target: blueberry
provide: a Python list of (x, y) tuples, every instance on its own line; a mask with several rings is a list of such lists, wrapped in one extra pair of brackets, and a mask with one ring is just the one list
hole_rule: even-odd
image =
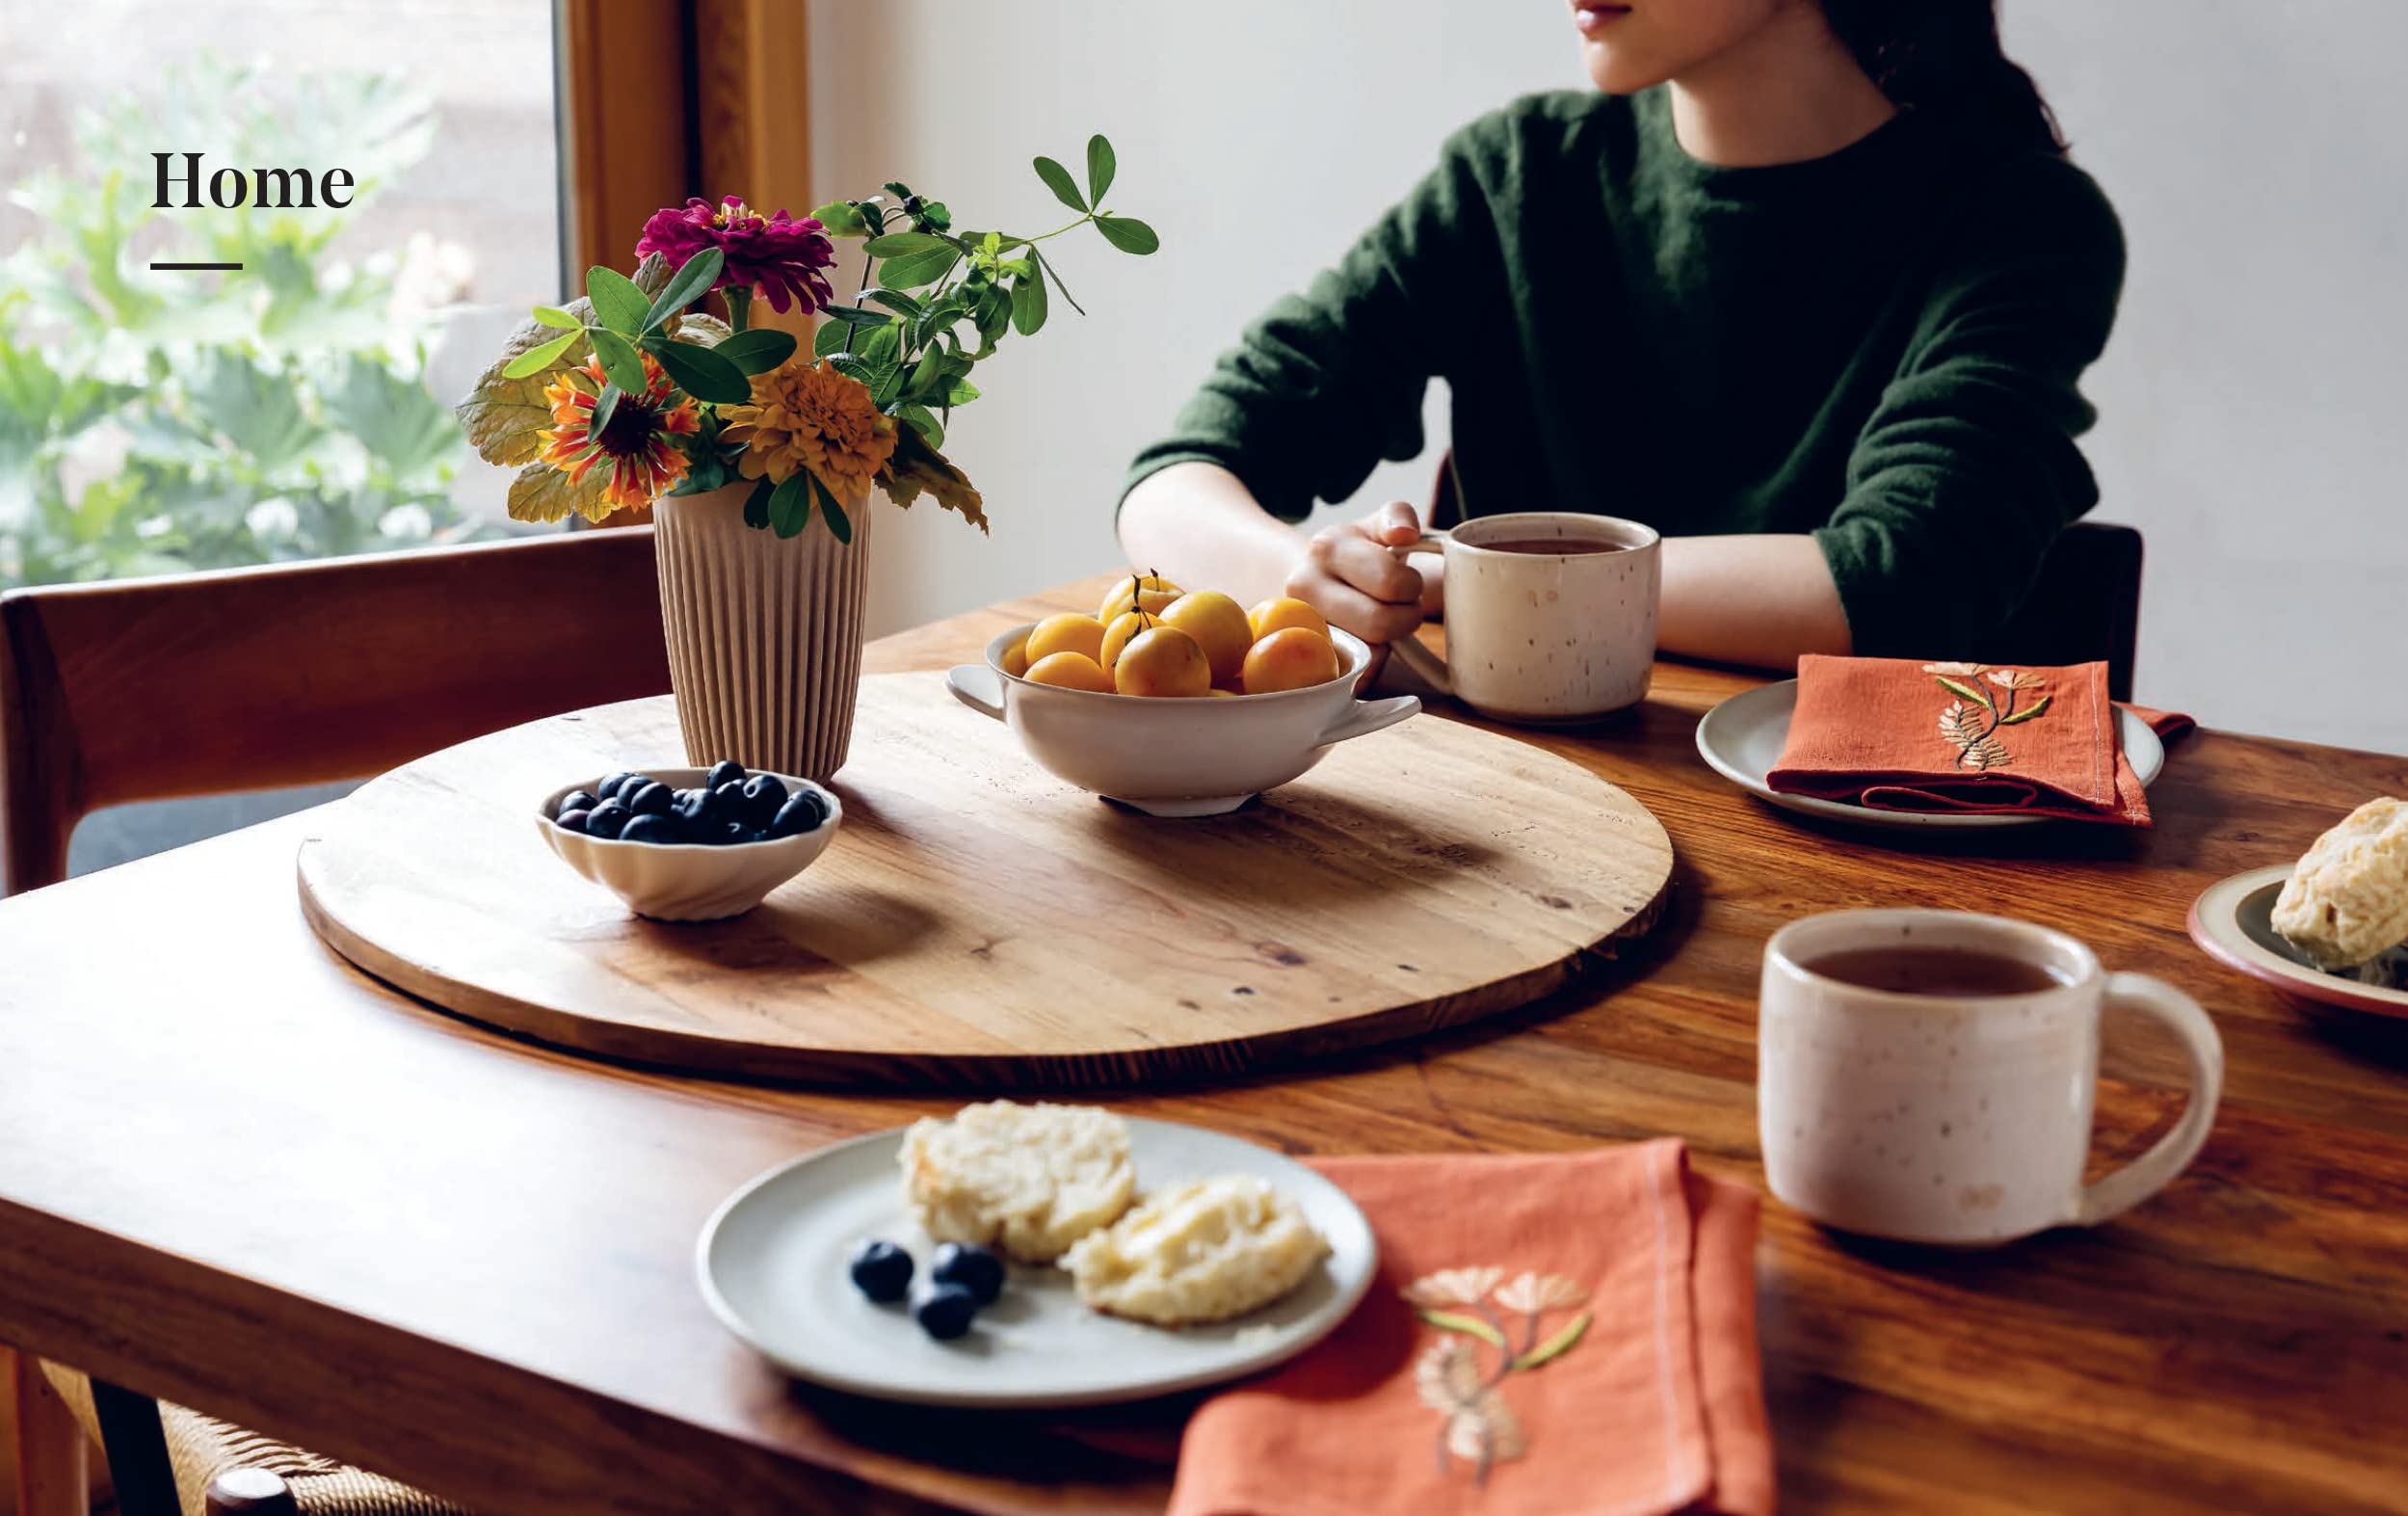
[(599, 797), (584, 789), (572, 790), (559, 801), (555, 811), (556, 818), (572, 811), (590, 811), (599, 804)]
[(615, 798), (621, 788), (631, 776), (626, 771), (618, 771), (604, 778), (595, 788), (594, 792), (599, 801)]
[(787, 798), (787, 792), (782, 783), (772, 775), (758, 774), (745, 783), (740, 792), (743, 803), (741, 813), (750, 825), (760, 828), (770, 827)]
[(674, 844), (685, 840), (683, 833), (674, 818), (662, 813), (633, 815), (625, 824), (619, 838), (623, 841), (661, 844)]
[(931, 1338), (941, 1341), (956, 1340), (967, 1332), (978, 1310), (978, 1302), (968, 1290), (960, 1285), (939, 1285), (921, 1295), (913, 1306), (913, 1317)]
[(967, 1290), (980, 1307), (991, 1304), (999, 1296), (1007, 1272), (1001, 1260), (986, 1247), (948, 1242), (937, 1248), (932, 1261), (931, 1279), (940, 1285), (955, 1285)]
[(589, 835), (607, 839), (617, 839), (631, 817), (627, 808), (616, 798), (604, 801), (588, 813), (584, 829)]
[(673, 803), (673, 793), (667, 785), (650, 781), (640, 785), (623, 787), (620, 798), (632, 813), (639, 816), (667, 815)]
[(754, 828), (744, 830), (741, 836), (733, 839), (739, 844), (748, 844), (765, 841), (770, 838), (770, 835), (766, 830)]
[(814, 791), (805, 790), (795, 794), (781, 807), (768, 829), (771, 836), (777, 838), (798, 836), (813, 831), (826, 820), (828, 811)]
[(615, 797), (624, 803), (628, 801), (640, 790), (655, 782), (650, 776), (640, 772), (631, 772), (622, 782)]
[(698, 835), (706, 835), (719, 818), (715, 799), (706, 789), (690, 789), (679, 793), (672, 811), (679, 820)]
[(704, 787), (715, 791), (724, 784), (734, 783), (740, 785), (746, 780), (746, 769), (731, 760), (724, 759), (711, 766), (704, 781)]
[(591, 807), (579, 808), (563, 810), (555, 818), (556, 824), (564, 830), (580, 833), (585, 832)]
[(712, 787), (712, 792), (718, 814), (729, 819), (739, 819), (747, 814), (743, 783), (731, 781)]
[(856, 1247), (849, 1263), (850, 1278), (862, 1293), (873, 1301), (889, 1302), (901, 1300), (907, 1292), (914, 1268), (911, 1254), (892, 1243), (882, 1239), (865, 1238)]

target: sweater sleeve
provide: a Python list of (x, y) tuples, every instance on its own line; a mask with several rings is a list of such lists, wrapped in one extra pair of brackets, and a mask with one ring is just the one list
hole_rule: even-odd
[(2097, 485), (2074, 440), (2096, 417), (2076, 386), (2105, 344), (2122, 283), (2125, 247), (2113, 210), (2089, 177), (2059, 158), (2035, 156), (2011, 165), (1947, 236), (1915, 337), (1851, 451), (1845, 494), (1828, 523), (1813, 533), (1833, 572), (1859, 655), (1968, 656), (2019, 607), (2058, 532), (2097, 502)]
[(1266, 511), (1298, 522), (1320, 501), (1341, 501), (1359, 488), (1378, 461), (1413, 459), (1424, 448), (1421, 408), (1429, 379), (1441, 372), (1444, 332), (1462, 313), (1463, 302), (1500, 284), (1492, 203), (1499, 173), (1512, 173), (1502, 112), (1465, 128), (1446, 142), (1437, 168), (1363, 234), (1336, 266), (1319, 274), (1303, 294), (1283, 297), (1248, 328), (1178, 413), (1171, 433), (1138, 454), (1124, 483), (1122, 496), (1146, 477), (1176, 463), (1211, 462), (1234, 473)]

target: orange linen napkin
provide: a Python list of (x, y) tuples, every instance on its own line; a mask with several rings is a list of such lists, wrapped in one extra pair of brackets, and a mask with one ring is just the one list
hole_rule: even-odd
[(1775, 1493), (1755, 1328), (1756, 1194), (1690, 1172), (1681, 1142), (1664, 1139), (1574, 1155), (1335, 1158), (1315, 1164), (1360, 1203), (1379, 1238), (1380, 1271), (1365, 1301), (1329, 1339), (1279, 1372), (1209, 1398), (1192, 1418), (1183, 1440), (1169, 1516), (1655, 1516), (1683, 1510), (1770, 1516)]
[[(2147, 827), (2152, 820), (2146, 797), (2120, 745), (2104, 662), (2045, 667), (1808, 655), (1800, 659), (1797, 703), (1783, 752), (1766, 778), (1770, 788), (1887, 811), (1940, 812), (2014, 812)], [(2187, 722), (2163, 712), (2149, 712), (2157, 722)]]

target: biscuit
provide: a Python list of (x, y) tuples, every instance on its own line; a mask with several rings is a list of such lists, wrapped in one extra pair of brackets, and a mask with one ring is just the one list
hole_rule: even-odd
[(1063, 1259), (1082, 1302), (1096, 1311), (1165, 1326), (1178, 1326), (1221, 1320), (1258, 1309), (1295, 1290), (1329, 1250), (1295, 1202), (1259, 1178), (1228, 1176), (1187, 1182), (1153, 1193), (1109, 1227), (1083, 1239)]
[(908, 1131), (900, 1156), (907, 1202), (932, 1239), (995, 1246), (1021, 1263), (1051, 1263), (1080, 1238), (1119, 1218), (1135, 1198), (1135, 1177), (1125, 1123), (1101, 1108), (997, 1101), (965, 1107), (949, 1120), (922, 1119)]
[(2357, 968), (2408, 940), (2408, 802), (2383, 797), (2365, 804), (2318, 838), (2295, 867), (2270, 916), (2274, 928), (2320, 968), (2329, 971)]

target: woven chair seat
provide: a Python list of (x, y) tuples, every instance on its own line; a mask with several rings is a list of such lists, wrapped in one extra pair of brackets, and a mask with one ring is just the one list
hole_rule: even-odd
[[(221, 1476), (243, 1469), (266, 1470), (283, 1479), (302, 1516), (473, 1516), (464, 1507), (425, 1494), (410, 1487), (170, 1402), (159, 1401), (159, 1412), (184, 1516), (206, 1516), (206, 1492)], [(103, 1442), (89, 1379), (83, 1372), (44, 1361), (40, 1369), (95, 1445)]]

